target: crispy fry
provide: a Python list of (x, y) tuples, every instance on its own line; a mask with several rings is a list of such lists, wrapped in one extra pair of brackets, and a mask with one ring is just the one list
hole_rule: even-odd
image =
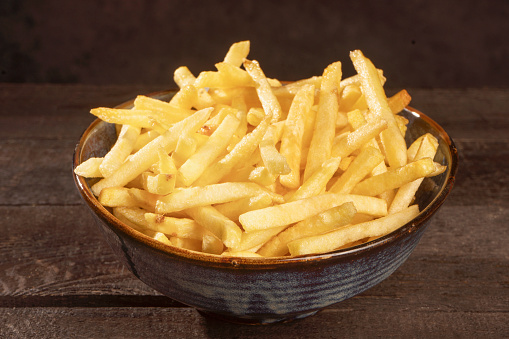
[(212, 109), (205, 109), (195, 113), (195, 114), (174, 125), (164, 134), (155, 139), (137, 152), (115, 172), (110, 177), (105, 178), (93, 185), (91, 189), (95, 195), (98, 195), (103, 188), (108, 187), (123, 186), (150, 167), (154, 162), (158, 160), (158, 148), (163, 147), (167, 153), (173, 150), (176, 145), (178, 139), (179, 133), (185, 133), (192, 130), (197, 130), (209, 116)]
[(194, 220), (214, 234), (217, 238), (221, 239), (225, 246), (231, 248), (236, 246), (240, 243), (242, 231), (237, 224), (223, 215), (213, 207), (209, 205), (205, 206), (199, 206), (190, 208), (186, 210), (186, 213), (191, 216)]
[(100, 163), (99, 169), (103, 177), (107, 177), (117, 170), (131, 153), (134, 147), (134, 145), (140, 133), (141, 128), (128, 125), (123, 125), (121, 129), (120, 133), (115, 143), (108, 153), (104, 156), (104, 160)]
[(281, 184), (289, 188), (297, 188), (300, 184), (300, 168), (302, 152), (302, 145), (304, 133), (306, 116), (309, 116), (314, 100), (314, 95), (315, 87), (312, 85), (303, 85), (296, 95), (293, 101), (288, 115), (285, 121), (285, 125), (281, 141), (280, 154), (285, 157), (291, 171), (290, 173), (281, 175), (280, 180)]
[(352, 162), (348, 168), (331, 187), (329, 191), (333, 193), (342, 193), (346, 194), (351, 192), (355, 185), (363, 179), (378, 165), (384, 160), (382, 153), (378, 149), (371, 147), (363, 149), (359, 154)]
[(388, 99), (388, 104), (393, 114), (396, 114), (400, 112), (411, 103), (411, 97), (409, 93), (404, 89), (389, 98)]
[(234, 115), (227, 115), (223, 121), (206, 142), (198, 151), (188, 158), (184, 164), (178, 169), (178, 179), (186, 186), (190, 186), (194, 181), (200, 177), (205, 170), (226, 148), (229, 142), (240, 122)]
[(269, 193), (272, 197), (277, 199), (277, 195), (254, 183), (242, 182), (229, 182), (225, 183), (213, 184), (201, 187), (191, 187), (175, 190), (172, 194), (162, 197), (157, 201), (156, 208), (157, 213), (164, 214), (187, 209), (198, 206), (203, 206), (223, 203), (257, 195), (265, 192)]
[(75, 168), (76, 174), (96, 179), (91, 188), (99, 203), (111, 209), (116, 217), (128, 226), (167, 245), (217, 255), (236, 257), (252, 257), (294, 255), (321, 253), (357, 245), (377, 238), (403, 225), (418, 214), (418, 206), (410, 206), (423, 179), (443, 173), (447, 167), (433, 161), (438, 145), (437, 139), (431, 135), (420, 136), (407, 148), (404, 139), (409, 121), (398, 113), (410, 103), (411, 97), (405, 89), (387, 99), (383, 88), (386, 78), (360, 51), (352, 51), (349, 56), (358, 74), (342, 79), (341, 62), (329, 64), (322, 74), (283, 85), (279, 80), (267, 77), (257, 61), (247, 59), (250, 48), (250, 41), (242, 41), (231, 45), (223, 60), (215, 64), (215, 70), (201, 72), (196, 78), (186, 66), (178, 67), (172, 75), (179, 89), (168, 102), (140, 94), (134, 101), (132, 109), (98, 107), (90, 112), (116, 126), (117, 140), (104, 157), (88, 159)]
[(381, 140), (384, 146), (385, 153), (390, 167), (399, 167), (403, 166), (407, 163), (406, 148), (405, 141), (394, 119), (394, 115), (389, 107), (382, 84), (379, 79), (378, 72), (369, 59), (364, 56), (361, 51), (357, 50), (349, 53), (355, 68), (361, 77), (361, 87), (366, 99), (367, 104), (372, 114), (386, 121), (388, 126), (387, 130), (381, 132)]
[(271, 239), (262, 246), (257, 253), (263, 256), (281, 256), (286, 255), (289, 251), (287, 244), (291, 241), (313, 235), (327, 232), (350, 223), (356, 212), (355, 206), (352, 202), (348, 202), (310, 217), (286, 229)]
[(390, 233), (413, 219), (419, 212), (418, 207), (414, 205), (400, 212), (363, 223), (343, 227), (325, 234), (312, 236), (291, 241), (287, 245), (290, 251), (290, 254), (294, 256), (315, 253), (322, 253), (331, 251), (349, 243), (369, 237), (375, 237)]
[(103, 176), (100, 170), (100, 166), (104, 159), (103, 157), (93, 157), (88, 159), (80, 164), (75, 168), (75, 173), (83, 177), (88, 178), (99, 178), (103, 177)]
[(243, 41), (237, 42), (231, 45), (226, 55), (225, 54), (224, 62), (232, 65), (237, 67), (241, 66), (244, 59), (248, 56), (250, 49), (250, 41)]
[(368, 200), (371, 197), (339, 194), (323, 194), (308, 198), (294, 201), (253, 211), (247, 212), (239, 216), (239, 220), (245, 231), (248, 232), (287, 225), (303, 220), (311, 216), (342, 204), (351, 200), (359, 212), (368, 214), (375, 213), (379, 215), (387, 215), (387, 206), (384, 200), (375, 198)]
[(334, 140), (336, 123), (338, 112), (338, 87), (341, 76), (341, 62), (335, 62), (327, 67), (324, 71), (321, 84), (318, 106), (318, 110), (316, 115), (314, 129), (308, 153), (306, 167), (304, 173), (304, 180), (306, 180), (321, 166), (323, 162), (327, 160), (331, 157), (333, 141)]
[(391, 169), (388, 171), (372, 177), (368, 178), (356, 185), (352, 192), (353, 194), (357, 194), (369, 196), (376, 196), (388, 190), (398, 188), (405, 184), (430, 175), (435, 171), (435, 166), (433, 160), (429, 158), (425, 158), (409, 163), (406, 165), (395, 169)]
[(266, 115), (271, 115), (272, 119), (272, 122), (278, 122), (282, 115), (281, 107), (276, 97), (272, 91), (271, 86), (259, 64), (257, 60), (244, 60), (244, 66), (246, 70), (252, 78), (256, 84), (256, 89), (261, 103)]

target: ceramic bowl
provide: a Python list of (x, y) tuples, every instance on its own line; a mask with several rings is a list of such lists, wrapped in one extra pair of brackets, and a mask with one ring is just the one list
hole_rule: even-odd
[[(376, 285), (388, 277), (410, 256), (433, 217), (445, 200), (453, 185), (458, 162), (457, 150), (452, 140), (440, 126), (426, 115), (409, 107), (400, 113), (409, 120), (406, 137), (407, 145), (424, 133), (430, 132), (439, 140), (439, 146), (435, 161), (447, 166), (447, 170), (441, 175), (425, 179), (416, 196), (421, 212), (415, 219), (390, 234), (361, 245), (325, 254), (296, 257), (256, 258), (233, 258), (201, 253), (168, 246), (138, 232), (121, 222), (99, 203), (90, 190), (90, 183), (85, 179), (73, 174), (77, 188), (115, 254), (136, 277), (162, 294), (182, 303), (193, 307), (204, 314), (239, 323), (262, 324), (284, 321), (306, 317), (324, 308), (356, 295)], [(75, 149), (72, 169), (89, 157), (103, 156), (115, 141), (116, 136), (114, 126), (96, 119), (82, 135)], [(168, 100), (175, 92), (168, 91), (152, 94), (156, 98)], [(118, 106), (124, 108), (132, 107), (131, 101)]]

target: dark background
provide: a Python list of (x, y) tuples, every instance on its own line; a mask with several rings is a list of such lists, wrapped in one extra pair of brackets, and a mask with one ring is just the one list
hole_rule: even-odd
[(171, 76), (175, 68), (186, 64), (196, 76), (200, 71), (213, 69), (215, 63), (222, 60), (231, 43), (242, 40), (251, 40), (250, 58), (259, 60), (267, 76), (292, 80), (320, 74), (327, 64), (339, 60), (343, 62), (345, 77), (354, 73), (347, 53), (353, 49), (361, 49), (388, 77), (387, 87), (415, 87), (465, 88), (474, 87), (509, 87), (509, 74), (507, 66), (509, 59), (509, 1), (430, 1), (418, 0), (376, 1), (351, 0), (347, 1), (215, 1), (181, 1), (103, 0), (71, 1), (1, 0), (0, 5), (0, 82), (75, 83), (99, 85), (138, 84), (159, 85), (163, 88), (175, 87)]

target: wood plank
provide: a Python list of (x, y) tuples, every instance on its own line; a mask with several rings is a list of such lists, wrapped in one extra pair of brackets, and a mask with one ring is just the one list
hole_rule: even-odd
[(297, 321), (267, 326), (250, 326), (226, 323), (203, 317), (193, 309), (183, 308), (72, 308), (42, 308), (0, 309), (0, 316), (6, 323), (0, 329), (0, 337), (34, 337), (57, 338), (67, 337), (84, 338), (96, 337), (105, 338), (169, 338), (232, 338), (236, 337), (247, 338), (333, 338), (345, 336), (351, 338), (382, 337), (400, 338), (417, 337), (460, 337), (477, 338), (496, 337), (508, 331), (507, 312), (476, 313), (464, 310), (450, 310), (437, 312), (424, 307), (412, 308), (402, 307), (374, 310), (370, 308), (354, 310), (347, 307), (343, 309), (327, 309), (311, 317)]
[(509, 139), (509, 116), (507, 113), (507, 107), (509, 107), (509, 90), (505, 89), (414, 89), (410, 88), (408, 90), (412, 97), (412, 101), (410, 105), (421, 111), (429, 116), (442, 126), (454, 140), (458, 139), (471, 140), (475, 139), (480, 140), (488, 139), (491, 140)]
[(0, 87), (0, 99), (2, 103), (2, 109), (0, 115), (0, 139), (53, 139), (60, 140), (68, 138), (77, 141), (81, 134), (94, 118), (89, 112), (91, 108), (102, 106), (111, 107), (133, 98), (138, 94), (147, 94), (163, 88), (151, 86), (101, 86), (79, 85), (65, 85), (45, 84), (41, 85), (29, 84), (8, 84), (2, 83)]

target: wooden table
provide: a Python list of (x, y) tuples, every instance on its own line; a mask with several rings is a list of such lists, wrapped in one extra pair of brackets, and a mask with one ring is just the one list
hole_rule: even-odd
[(260, 338), (405, 337), (435, 337), (496, 338), (509, 336), (509, 89), (408, 89), (413, 97), (412, 106), (428, 114), (448, 131), (459, 149), (460, 163), (455, 187), (415, 251), (402, 267), (382, 283), (355, 297), (327, 308), (316, 315), (299, 321), (267, 326), (248, 326), (223, 323), (203, 317), (197, 311), (161, 295), (139, 281), (116, 260), (75, 189), (71, 174), (71, 159), (74, 147), (82, 132), (93, 119), (88, 110), (97, 106), (112, 106), (140, 94), (145, 94), (158, 89), (147, 86), (23, 85), (0, 84), (0, 338), (82, 338), (157, 338), (219, 337)]

